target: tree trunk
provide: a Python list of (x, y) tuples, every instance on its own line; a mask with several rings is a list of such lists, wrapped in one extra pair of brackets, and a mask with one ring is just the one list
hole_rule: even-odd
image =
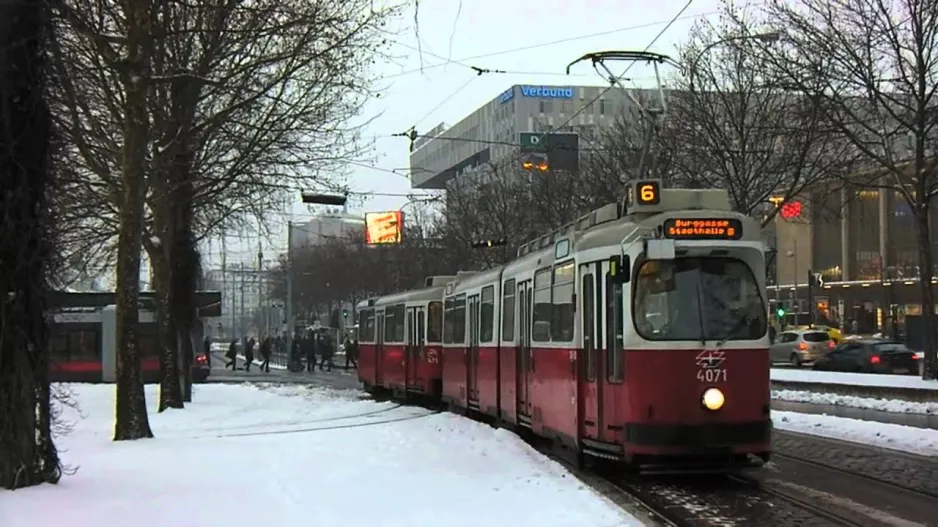
[(148, 244), (150, 259), (154, 277), (154, 291), (157, 297), (157, 317), (160, 352), (161, 378), (158, 411), (162, 412), (169, 408), (184, 409), (180, 379), (179, 356), (176, 341), (176, 329), (171, 312), (172, 297), (169, 285), (170, 281), (170, 267), (166, 261), (163, 243), (156, 245)]
[(925, 330), (924, 351), (923, 379), (936, 379), (936, 329), (933, 324), (934, 316), (934, 294), (932, 284), (933, 268), (932, 245), (930, 238), (930, 230), (928, 208), (924, 203), (917, 208), (918, 234), (918, 240), (920, 261), (919, 267), (922, 308), (923, 326)]
[(49, 5), (40, 1), (14, 0), (0, 3), (0, 81), (0, 214), (3, 224), (0, 230), (0, 384), (0, 488), (15, 489), (47, 482), (56, 483), (61, 475), (61, 467), (51, 433), (52, 424), (44, 302), (49, 245), (47, 193), (50, 185), (49, 140), (52, 130), (44, 94), (44, 47), (51, 34)]
[(150, 36), (148, 1), (128, 1), (124, 5), (128, 33), (125, 59), (117, 67), (121, 68), (121, 80), (125, 93), (122, 154), (121, 163), (119, 221), (117, 256), (116, 314), (117, 378), (116, 419), (114, 441), (153, 437), (148, 420), (144, 387), (142, 382), (137, 329), (139, 310), (139, 286), (144, 206), (146, 187), (144, 167), (149, 137), (149, 115), (147, 105), (149, 65), (148, 49)]

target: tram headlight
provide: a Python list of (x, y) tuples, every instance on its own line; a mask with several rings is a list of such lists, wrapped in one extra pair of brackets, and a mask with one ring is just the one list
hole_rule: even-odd
[(722, 408), (725, 402), (725, 398), (723, 392), (716, 388), (709, 388), (703, 393), (702, 400), (703, 406), (709, 410), (716, 411)]

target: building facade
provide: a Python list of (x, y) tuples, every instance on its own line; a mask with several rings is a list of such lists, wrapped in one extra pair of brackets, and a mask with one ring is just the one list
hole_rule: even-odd
[[(521, 144), (521, 133), (532, 132), (540, 134), (549, 132), (578, 134), (580, 148), (588, 148), (600, 128), (612, 124), (616, 117), (630, 111), (633, 103), (622, 90), (593, 86), (544, 86), (514, 85), (494, 98), (453, 126), (448, 126), (442, 123), (414, 141), (410, 159), (411, 180), (413, 188), (430, 189), (444, 189), (447, 181), (480, 165), (489, 164), (501, 165), (503, 161), (516, 158)], [(656, 95), (654, 91), (636, 90), (632, 94), (642, 100)]]
[(326, 243), (330, 240), (340, 240), (359, 235), (364, 236), (365, 221), (363, 217), (349, 214), (343, 212), (335, 211), (316, 216), (305, 223), (294, 223), (291, 228), (291, 235), (290, 246), (294, 249), (306, 247), (312, 247)]
[[(914, 318), (921, 314), (919, 247), (916, 222), (910, 206), (898, 192), (884, 188), (866, 187), (859, 189), (818, 187), (806, 192), (788, 203), (773, 222), (775, 255), (774, 270), (770, 275), (769, 299), (779, 303), (788, 313), (789, 323), (806, 322), (809, 305), (813, 305), (815, 321), (828, 321), (852, 331), (854, 324), (860, 333), (881, 333), (903, 336)], [(931, 217), (932, 229), (930, 247), (932, 254), (938, 254), (938, 215), (933, 211)], [(812, 287), (810, 304), (808, 304), (808, 273), (820, 273), (823, 284)], [(794, 320), (793, 314), (800, 314), (801, 320)]]

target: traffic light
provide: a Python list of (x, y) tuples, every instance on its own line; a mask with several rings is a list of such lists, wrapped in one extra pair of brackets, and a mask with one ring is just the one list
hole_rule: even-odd
[(343, 309), (342, 313), (342, 317), (345, 318), (349, 317), (348, 316), (348, 311), (347, 309)]
[(780, 318), (784, 318), (786, 313), (784, 307), (778, 307), (776, 311), (777, 317)]
[(318, 193), (302, 193), (302, 199), (303, 203), (324, 205), (343, 206), (347, 203), (348, 196), (344, 195), (320, 194)]
[(522, 169), (530, 171), (539, 171), (544, 172), (550, 169), (547, 154), (541, 153), (531, 153), (525, 155), (522, 161)]
[(507, 238), (500, 238), (502, 239), (489, 240), (485, 240), (471, 243), (471, 247), (476, 248), (487, 248), (499, 246), (503, 246), (507, 244)]

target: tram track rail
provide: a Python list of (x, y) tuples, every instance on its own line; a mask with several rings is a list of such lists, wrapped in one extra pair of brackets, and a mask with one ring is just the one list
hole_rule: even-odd
[(729, 475), (728, 478), (744, 486), (750, 486), (758, 492), (769, 496), (783, 500), (792, 505), (817, 517), (822, 518), (834, 525), (838, 525), (844, 527), (865, 527), (865, 524), (823, 508), (800, 496), (796, 493), (765, 485), (757, 479), (739, 475)]
[(200, 432), (225, 432), (241, 430), (248, 430), (258, 428), (272, 427), (295, 426), (310, 425), (318, 423), (331, 422), (359, 418), (368, 417), (388, 412), (402, 407), (404, 405), (398, 404), (394, 404), (385, 408), (354, 414), (327, 417), (323, 418), (306, 420), (302, 419), (270, 421), (239, 425), (225, 426), (201, 430)]
[(368, 427), (401, 422), (420, 419), (441, 413), (441, 411), (438, 410), (434, 411), (428, 411), (414, 415), (409, 415), (393, 418), (361, 423), (354, 423), (326, 426), (319, 426), (280, 430), (270, 430), (224, 434), (211, 434), (192, 437), (188, 439), (219, 438), (256, 437), (280, 435), (303, 433), (310, 433), (322, 431)]
[(866, 482), (890, 488), (892, 490), (914, 495), (919, 497), (938, 501), (938, 493), (931, 492), (874, 476), (864, 472), (849, 470), (826, 463), (815, 460), (775, 451), (773, 457), (810, 466), (827, 471), (866, 481)]

